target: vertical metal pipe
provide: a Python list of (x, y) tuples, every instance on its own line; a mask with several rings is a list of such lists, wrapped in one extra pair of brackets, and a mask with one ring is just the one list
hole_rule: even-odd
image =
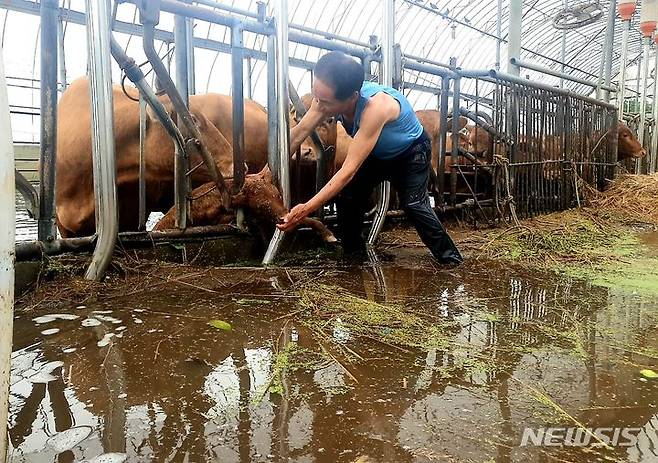
[(92, 121), (92, 146), (97, 239), (96, 246), (90, 265), (85, 275), (87, 280), (100, 280), (110, 262), (117, 237), (118, 229), (117, 197), (116, 190), (116, 168), (113, 129), (113, 106), (110, 59), (110, 34), (109, 25), (110, 13), (109, 2), (104, 1), (86, 0), (86, 11), (88, 54), (91, 71), (90, 76), (90, 85)]
[(6, 461), (8, 449), (8, 436), (7, 427), (9, 419), (9, 391), (13, 329), (14, 308), (15, 214), (15, 200), (14, 155), (7, 89), (5, 78), (2, 49), (0, 47), (0, 213), (1, 217), (0, 222), (0, 461)]
[(279, 179), (279, 161), (277, 141), (278, 131), (278, 119), (276, 111), (277, 92), (276, 83), (276, 37), (273, 35), (269, 35), (267, 45), (267, 76), (268, 90), (267, 95), (268, 129), (268, 163), (275, 183), (281, 190), (281, 185)]
[[(616, 17), (617, 0), (610, 0), (608, 7), (608, 14), (606, 32), (604, 43), (604, 49), (601, 55), (601, 74), (603, 77), (603, 83), (606, 87), (610, 86), (611, 82), (614, 40), (614, 36), (616, 23), (615, 19)], [(597, 97), (607, 102), (610, 100), (610, 92), (606, 90), (599, 91), (597, 91)]]
[(176, 86), (186, 106), (189, 106), (189, 99), (188, 60), (187, 29), (186, 18), (177, 14), (174, 19), (174, 47), (176, 74)]
[(67, 81), (66, 66), (65, 55), (64, 38), (64, 34), (63, 21), (61, 17), (58, 20), (58, 26), (57, 30), (58, 36), (58, 58), (59, 80), (60, 88), (62, 92), (67, 88)]
[(145, 177), (146, 173), (145, 156), (146, 121), (146, 115), (147, 103), (140, 91), (139, 104), (139, 168), (138, 191), (139, 200), (138, 213), (138, 229), (141, 231), (145, 230), (146, 220), (146, 186)]
[(439, 206), (444, 206), (445, 174), (445, 159), (446, 147), (447, 129), (448, 131), (447, 123), (448, 103), (450, 82), (447, 77), (442, 77), (441, 82), (440, 109), (439, 107), (440, 126), (438, 146), (439, 150), (439, 157), (437, 169), (437, 184)]
[(497, 6), (496, 29), (496, 56), (495, 69), (500, 70), (501, 59), (502, 31), (502, 6), (503, 0), (497, 0)]
[[(395, 0), (382, 0), (383, 14), (383, 28), (381, 49), (382, 51), (381, 83), (386, 86), (393, 86), (394, 63), (395, 27)], [(367, 240), (368, 245), (374, 245), (375, 242), (383, 226), (390, 199), (390, 182), (385, 181), (380, 184), (377, 204), (372, 226), (369, 232)]]
[(232, 107), (233, 127), (232, 131), (233, 141), (232, 145), (233, 151), (233, 194), (237, 194), (242, 189), (246, 172), (244, 158), (244, 78), (243, 57), (244, 53), (243, 46), (243, 33), (242, 29), (239, 25), (235, 25), (231, 29), (232, 84)]
[[(562, 29), (561, 40), (561, 72), (564, 76), (566, 68), (565, 66), (566, 58), (566, 29)], [(560, 88), (564, 88), (564, 81), (563, 77), (560, 77)]]
[(656, 45), (654, 58), (653, 93), (653, 132), (651, 136), (651, 148), (649, 151), (649, 156), (648, 165), (649, 173), (652, 174), (656, 171), (656, 159), (658, 159), (658, 44)]
[(187, 56), (187, 62), (188, 68), (187, 72), (188, 80), (188, 94), (192, 95), (196, 94), (195, 75), (195, 60), (194, 37), (194, 19), (190, 18), (186, 18), (186, 34)]
[(619, 89), (617, 94), (618, 116), (619, 120), (623, 120), (624, 110), (624, 104), (626, 85), (626, 70), (628, 58), (628, 46), (630, 27), (630, 20), (623, 21), (624, 26), (622, 35), (620, 63), (619, 82)]
[[(287, 0), (276, 0), (275, 5), (276, 49), (276, 92), (277, 96), (276, 105), (278, 123), (277, 132), (279, 167), (279, 175), (282, 195), (284, 206), (289, 210), (291, 203), (289, 168), (289, 116), (288, 103), (289, 99), (288, 84), (288, 4)], [(263, 260), (263, 265), (269, 265), (273, 260), (284, 237), (284, 233), (277, 228), (270, 242)]]
[[(451, 135), (452, 143), (451, 158), (453, 166), (460, 163), (459, 158), (459, 133), (460, 129), (459, 124), (460, 110), (460, 79), (456, 77), (453, 81), (452, 120)], [(457, 185), (458, 179), (456, 167), (452, 167), (450, 174), (450, 199), (449, 204), (453, 207), (456, 203)], [(455, 58), (451, 58), (450, 61), (451, 66), (455, 67), (457, 66), (457, 62)]]
[[(175, 85), (186, 107), (189, 107), (189, 85), (188, 36), (187, 18), (176, 14), (174, 21), (174, 55), (176, 71), (175, 79), (176, 79)], [(175, 180), (174, 191), (175, 189), (176, 218), (175, 223), (178, 228), (186, 228), (188, 224), (187, 215), (190, 208), (187, 203), (188, 195), (188, 177), (186, 173), (189, 169), (186, 152), (178, 147), (175, 147), (175, 155), (174, 176)], [(189, 134), (184, 124), (180, 124), (181, 131), (185, 138)]]
[[(644, 141), (646, 117), (646, 93), (648, 80), (649, 64), (649, 59), (650, 37), (643, 38), (642, 63), (642, 82), (640, 92), (640, 117), (638, 135), (638, 139), (641, 145)], [(639, 167), (640, 162), (639, 158), (637, 162)]]
[(252, 78), (253, 69), (252, 66), (252, 62), (251, 57), (247, 57), (246, 60), (246, 65), (247, 69), (245, 87), (246, 85), (247, 91), (247, 98), (252, 99), (253, 99)]
[(507, 72), (518, 77), (520, 74), (520, 67), (509, 62), (510, 58), (515, 58), (520, 59), (521, 45), (522, 8), (523, 4), (523, 0), (510, 0), (509, 27), (507, 53), (508, 62), (507, 67)]
[(52, 45), (57, 43), (57, 22), (58, 4), (57, 0), (43, 0), (40, 5), (41, 23), (40, 48), (41, 57), (40, 70), (40, 96), (41, 118), (40, 149), (40, 161), (39, 165), (40, 181), (39, 187), (40, 207), (38, 223), (38, 240), (43, 241), (52, 241), (57, 235), (55, 220), (55, 180), (57, 135), (56, 131), (57, 121), (57, 48)]

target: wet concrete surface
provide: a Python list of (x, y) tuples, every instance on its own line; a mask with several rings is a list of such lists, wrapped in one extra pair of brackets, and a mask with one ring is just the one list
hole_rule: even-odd
[[(471, 262), (448, 270), (433, 265), (423, 248), (391, 252), (377, 265), (341, 266), (329, 261), (319, 266), (263, 269), (181, 267), (179, 280), (147, 287), (130, 286), (124, 293), (85, 304), (57, 303), (31, 310), (16, 310), (10, 403), (11, 462), (75, 462), (114, 452), (115, 461), (237, 462), (264, 461), (325, 462), (523, 462), (658, 461), (658, 380), (640, 371), (658, 369), (658, 300), (596, 287), (580, 282), (485, 262)], [(440, 348), (425, 349), (402, 347), (355, 335), (327, 319), (327, 338), (322, 338), (306, 323), (297, 295), (299, 288), (312, 282), (332, 285), (360, 298), (419, 311), (438, 324), (448, 321), (456, 328), (445, 334), (448, 342)], [(595, 447), (521, 445), (524, 428), (567, 427), (632, 427), (637, 438), (631, 446)], [(272, 380), (281, 353), (292, 345), (313, 355), (282, 371), (276, 392)], [(60, 443), (61, 432), (73, 428), (76, 433), (69, 445)], [(207, 324), (214, 319), (230, 324), (230, 331)], [(348, 360), (345, 348), (362, 358)]]

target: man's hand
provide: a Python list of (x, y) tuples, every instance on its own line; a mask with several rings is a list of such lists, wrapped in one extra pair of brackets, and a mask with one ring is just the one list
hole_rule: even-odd
[(301, 221), (305, 218), (312, 212), (308, 207), (307, 203), (300, 203), (291, 209), (283, 218), (283, 222), (276, 225), (281, 230), (285, 232), (291, 231), (297, 227)]

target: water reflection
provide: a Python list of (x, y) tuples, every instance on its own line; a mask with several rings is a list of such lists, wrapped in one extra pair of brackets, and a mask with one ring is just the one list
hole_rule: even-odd
[[(553, 457), (569, 461), (592, 461), (593, 455), (577, 448), (518, 447), (524, 427), (571, 426), (570, 417), (588, 426), (630, 426), (643, 428), (636, 446), (606, 454), (625, 461), (651, 461), (656, 449), (656, 387), (636, 374), (640, 369), (656, 367), (656, 301), (622, 295), (541, 274), (524, 274), (494, 265), (475, 264), (445, 273), (417, 265), (384, 264), (305, 275), (342, 287), (360, 297), (427, 310), (436, 318), (458, 322), (447, 347), (424, 351), (401, 350), (368, 341), (338, 330), (338, 341), (362, 354), (363, 362), (328, 361), (321, 365), (284, 370), (276, 393), (270, 392), (278, 353), (283, 352), (291, 339), (293, 324), (280, 316), (297, 310), (295, 298), (263, 299), (286, 289), (295, 283), (286, 273), (214, 270), (208, 281), (234, 281), (222, 295), (165, 286), (134, 299), (117, 298), (78, 309), (62, 305), (47, 313), (18, 314), (12, 368), (10, 435), (13, 461), (82, 461), (110, 451), (127, 455), (129, 461), (354, 461), (366, 454), (374, 461), (471, 461), (522, 462)], [(47, 445), (47, 438), (73, 426), (88, 425), (94, 430), (86, 440), (59, 454)], [(294, 322), (300, 348), (318, 349), (318, 338), (299, 321)], [(216, 317), (231, 323), (233, 331), (220, 331), (206, 323)], [(33, 318), (72, 312), (80, 318), (46, 317), (40, 325)], [(57, 334), (42, 336), (44, 328), (59, 328)], [(332, 350), (332, 341), (321, 340), (326, 349)], [(245, 306), (246, 296), (257, 302)]]

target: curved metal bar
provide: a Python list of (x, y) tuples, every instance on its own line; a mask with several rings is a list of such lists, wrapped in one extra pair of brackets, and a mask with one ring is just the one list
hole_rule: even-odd
[(113, 107), (110, 58), (110, 31), (108, 26), (110, 17), (109, 3), (86, 0), (87, 28), (90, 68), (90, 88), (92, 111), (93, 168), (96, 203), (96, 233), (98, 238), (91, 262), (84, 277), (89, 280), (100, 280), (111, 260), (118, 233), (118, 222), (116, 180), (116, 167), (113, 128)]
[[(395, 4), (394, 0), (383, 0), (383, 6), (384, 10), (383, 23), (382, 46), (382, 65), (381, 72), (383, 85), (392, 86), (394, 78), (394, 49), (395, 17)], [(371, 246), (375, 244), (377, 238), (384, 224), (390, 198), (390, 182), (385, 181), (380, 184), (376, 210), (372, 225), (367, 238), (367, 244)]]
[(39, 215), (39, 197), (35, 188), (19, 171), (15, 169), (15, 187), (17, 191), (21, 193), (26, 204), (26, 208), (31, 218), (38, 219)]
[[(162, 85), (170, 99), (182, 122), (189, 134), (200, 142), (200, 152), (205, 165), (212, 179), (216, 183), (222, 199), (223, 204), (228, 207), (230, 203), (230, 196), (222, 174), (218, 170), (213, 158), (204, 143), (198, 128), (195, 123), (182, 98), (178, 92), (166, 68), (159, 57), (154, 45), (155, 35), (155, 24), (148, 20), (144, 25), (144, 36), (143, 45), (145, 54)], [(190, 5), (186, 8), (192, 8)]]
[[(280, 183), (284, 206), (289, 209), (291, 205), (291, 200), (289, 174), (289, 118), (288, 103), (289, 99), (288, 92), (288, 28), (287, 24), (288, 12), (288, 0), (277, 0), (275, 10), (276, 32), (276, 84), (278, 124), (278, 156), (280, 163)], [(272, 263), (284, 238), (284, 232), (276, 228), (262, 262), (264, 266)]]

